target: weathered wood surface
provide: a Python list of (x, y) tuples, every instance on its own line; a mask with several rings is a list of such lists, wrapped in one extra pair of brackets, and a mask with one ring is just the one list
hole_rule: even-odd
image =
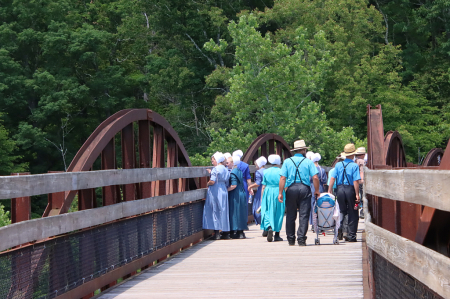
[(99, 208), (86, 210), (54, 216), (36, 219), (17, 223), (6, 226), (0, 228), (0, 251), (29, 242), (40, 240), (50, 237), (105, 223), (127, 217), (149, 212), (160, 209), (202, 199), (206, 197), (206, 189), (201, 189), (197, 190), (189, 191), (168, 195), (158, 196), (144, 199), (120, 203)]
[(436, 252), (423, 246), (384, 229), (372, 223), (371, 222), (371, 216), (367, 208), (369, 203), (365, 197), (363, 198), (364, 204), (366, 238), (367, 246), (396, 266), (405, 272), (414, 277), (444, 298), (450, 298), (450, 258)]
[(415, 278), (440, 295), (445, 298), (450, 298), (450, 258), (438, 253), (419, 244), (397, 235), (371, 223), (366, 223), (366, 240), (368, 247), (372, 249), (393, 264), (402, 270)]
[[(332, 245), (332, 236), (321, 237), (321, 246), (314, 246), (315, 234), (308, 232), (307, 247), (288, 246), (284, 231), (281, 235), (286, 241), (269, 243), (262, 237), (258, 226), (251, 225), (245, 240), (204, 241), (131, 279), (99, 295), (101, 299), (144, 298), (308, 298), (363, 298), (362, 265), (362, 251), (361, 242)], [(358, 232), (358, 240), (361, 241), (361, 234)], [(365, 226), (361, 221), (360, 230)]]
[(0, 199), (5, 199), (29, 196), (75, 190), (80, 190), (115, 185), (119, 185), (162, 180), (169, 180), (183, 178), (192, 178), (208, 176), (207, 169), (212, 167), (174, 167), (170, 168), (148, 168), (128, 169), (79, 172), (56, 173), (16, 176), (0, 176)]
[(446, 211), (450, 211), (450, 184), (445, 182), (450, 180), (450, 171), (442, 170), (371, 170), (365, 167), (364, 171), (365, 175), (365, 192), (377, 196), (387, 198), (398, 201), (403, 201), (411, 203), (418, 204)]

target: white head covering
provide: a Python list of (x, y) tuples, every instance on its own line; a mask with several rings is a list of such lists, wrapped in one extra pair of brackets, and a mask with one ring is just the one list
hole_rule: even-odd
[(321, 155), (319, 153), (315, 153), (312, 157), (312, 159), (310, 159), (314, 162), (317, 162), (321, 160)]
[(258, 158), (255, 162), (256, 165), (260, 168), (264, 166), (265, 164), (266, 166), (267, 160), (264, 156), (262, 156)]
[(314, 154), (314, 152), (310, 151), (309, 150), (306, 154), (306, 158), (312, 160), (312, 158)]
[(231, 157), (231, 154), (228, 152), (224, 153), (224, 155), (225, 159), (229, 159), (227, 158)]
[(368, 157), (367, 153), (366, 153), (364, 158), (364, 162), (367, 163)]
[(232, 156), (233, 162), (233, 164), (236, 166), (241, 162), (240, 157), (235, 155)]
[(235, 156), (237, 156), (241, 158), (243, 155), (243, 154), (242, 150), (237, 150), (235, 151), (234, 151), (232, 155)]
[(220, 163), (224, 161), (225, 159), (224, 155), (220, 152), (216, 152), (213, 156), (218, 164), (219, 163)]
[(268, 157), (269, 164), (270, 163), (276, 165), (280, 165), (281, 163), (281, 157), (278, 155), (273, 154)]

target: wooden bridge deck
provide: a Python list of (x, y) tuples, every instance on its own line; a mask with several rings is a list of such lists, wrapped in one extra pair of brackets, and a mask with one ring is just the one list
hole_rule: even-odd
[(192, 247), (147, 270), (100, 295), (101, 299), (144, 298), (363, 298), (363, 281), (361, 232), (365, 224), (360, 220), (357, 243), (342, 243), (338, 246), (332, 244), (332, 236), (321, 236), (321, 246), (314, 246), (315, 233), (308, 231), (307, 247), (288, 246), (284, 230), (281, 235), (285, 241), (268, 243), (259, 230), (259, 226), (251, 225), (246, 233), (247, 240), (229, 240), (211, 241), (207, 240)]

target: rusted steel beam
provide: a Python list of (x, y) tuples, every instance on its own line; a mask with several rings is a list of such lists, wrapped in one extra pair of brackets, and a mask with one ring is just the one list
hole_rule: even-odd
[[(268, 157), (267, 150), (267, 141), (265, 144), (264, 142), (261, 146), (261, 156), (263, 156), (267, 158)], [(253, 163), (254, 165), (254, 160)]]
[(276, 154), (280, 156), (282, 159), (283, 149), (283, 144), (281, 142), (277, 141), (276, 142)]
[[(14, 198), (11, 199), (11, 223), (17, 223), (23, 221), (30, 220), (31, 218), (31, 198), (28, 196), (24, 197)], [(12, 176), (16, 176), (27, 175), (31, 174), (28, 172), (24, 172), (26, 173), (11, 173)]]
[(271, 139), (273, 140), (269, 140), (268, 142), (269, 148), (269, 155), (275, 154), (275, 140)]
[[(133, 123), (130, 123), (122, 129), (121, 133), (122, 163), (122, 169), (131, 169), (135, 168), (135, 149), (134, 136)], [(136, 195), (135, 184), (127, 184), (123, 186), (123, 201), (131, 201), (136, 199)]]
[[(139, 163), (140, 168), (150, 168), (150, 163), (151, 159), (150, 154), (150, 122), (147, 120), (140, 120), (139, 123)], [(146, 198), (151, 197), (151, 182), (142, 182), (139, 186), (140, 190), (139, 194), (141, 198)]]
[(78, 209), (79, 211), (84, 210), (91, 209), (96, 207), (96, 202), (95, 189), (84, 189), (78, 191)]
[[(68, 172), (86, 171), (90, 169), (95, 161), (112, 138), (124, 128), (131, 123), (141, 120), (149, 120), (152, 124), (156, 124), (163, 127), (165, 131), (169, 135), (174, 139), (175, 139), (182, 154), (184, 160), (190, 167), (191, 164), (187, 153), (176, 132), (167, 121), (160, 115), (148, 109), (128, 109), (120, 111), (107, 119), (95, 130), (80, 149), (71, 163), (68, 169)], [(66, 194), (63, 206), (60, 211), (60, 214), (67, 212), (77, 192), (74, 190)], [(195, 188), (194, 184), (192, 187)]]
[[(167, 167), (177, 167), (178, 165), (178, 147), (174, 139), (169, 138), (168, 140), (167, 151)], [(178, 193), (178, 179), (173, 179), (168, 181), (168, 184), (166, 192), (169, 192), (166, 194), (171, 194)]]
[[(101, 156), (101, 170), (116, 169), (117, 167), (116, 162), (115, 139), (116, 138), (112, 138), (102, 151)], [(108, 186), (102, 187), (102, 196), (103, 206), (115, 204), (120, 201), (120, 197), (117, 196), (119, 187), (117, 184), (112, 186)]]
[[(165, 145), (164, 141), (165, 139), (165, 132), (163, 127), (157, 124), (154, 124), (153, 137), (153, 147), (152, 168), (165, 168), (165, 157), (164, 153)], [(161, 180), (161, 181), (152, 182), (152, 192), (154, 196), (164, 195), (166, 190), (165, 189), (166, 182)]]
[[(55, 193), (49, 193), (48, 196), (48, 203), (46, 208), (42, 217), (44, 217), (58, 215), (61, 208), (64, 202), (65, 192), (57, 192)], [(64, 173), (64, 171), (50, 171), (47, 173)]]

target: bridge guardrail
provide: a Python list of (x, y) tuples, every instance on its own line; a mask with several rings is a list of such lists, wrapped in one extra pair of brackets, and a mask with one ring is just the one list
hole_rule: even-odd
[(450, 258), (424, 246), (387, 230), (373, 223), (369, 210), (369, 203), (366, 194), (388, 198), (394, 200), (423, 205), (450, 212), (450, 199), (445, 195), (450, 189), (450, 184), (442, 184), (447, 176), (450, 177), (450, 171), (440, 170), (371, 170), (365, 167), (364, 194), (363, 198), (364, 206), (366, 241), (369, 248), (392, 264), (413, 277), (436, 293), (445, 298), (450, 298)]

